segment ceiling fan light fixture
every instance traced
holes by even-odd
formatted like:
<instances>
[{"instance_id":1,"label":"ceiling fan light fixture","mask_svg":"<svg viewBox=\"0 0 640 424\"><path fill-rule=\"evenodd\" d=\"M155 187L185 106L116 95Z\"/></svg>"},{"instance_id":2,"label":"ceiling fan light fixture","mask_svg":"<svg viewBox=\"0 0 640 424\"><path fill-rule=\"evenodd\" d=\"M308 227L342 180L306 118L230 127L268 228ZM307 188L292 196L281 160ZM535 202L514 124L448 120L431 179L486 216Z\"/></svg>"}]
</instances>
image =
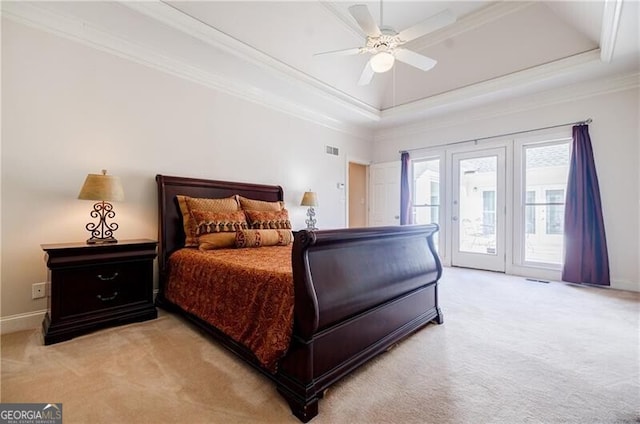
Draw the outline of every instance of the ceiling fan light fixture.
<instances>
[{"instance_id":1,"label":"ceiling fan light fixture","mask_svg":"<svg viewBox=\"0 0 640 424\"><path fill-rule=\"evenodd\" d=\"M382 73L386 72L392 68L395 61L395 57L391 53L387 52L379 52L372 57L370 61L371 67L375 73Z\"/></svg>"},{"instance_id":2,"label":"ceiling fan light fixture","mask_svg":"<svg viewBox=\"0 0 640 424\"><path fill-rule=\"evenodd\" d=\"M384 73L393 68L396 59L406 64L423 71L429 71L437 64L437 60L431 58L402 47L406 43L445 27L456 21L456 17L451 11L447 9L399 32L390 27L382 26L382 0L380 0L380 28L376 23L366 4L354 4L347 9L366 37L365 46L358 48L352 48L318 54L356 55L361 54L372 54L364 67L358 82L359 87L369 84L376 73Z\"/></svg>"}]
</instances>

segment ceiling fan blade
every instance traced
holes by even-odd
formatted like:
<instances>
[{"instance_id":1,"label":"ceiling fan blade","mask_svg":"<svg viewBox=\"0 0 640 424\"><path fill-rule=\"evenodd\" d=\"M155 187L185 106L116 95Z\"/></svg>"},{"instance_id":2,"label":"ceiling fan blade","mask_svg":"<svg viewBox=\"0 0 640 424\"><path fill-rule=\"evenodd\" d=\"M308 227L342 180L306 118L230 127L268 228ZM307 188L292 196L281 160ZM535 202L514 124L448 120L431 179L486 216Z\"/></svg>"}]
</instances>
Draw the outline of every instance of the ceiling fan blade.
<instances>
[{"instance_id":1,"label":"ceiling fan blade","mask_svg":"<svg viewBox=\"0 0 640 424\"><path fill-rule=\"evenodd\" d=\"M367 36L373 37L377 37L381 35L381 31L375 22L366 5L353 5L348 8L350 13L359 25L363 31Z\"/></svg>"},{"instance_id":2,"label":"ceiling fan blade","mask_svg":"<svg viewBox=\"0 0 640 424\"><path fill-rule=\"evenodd\" d=\"M432 16L421 22L400 32L397 37L406 42L418 38L442 28L455 22L457 17L448 9L444 10L444 11Z\"/></svg>"},{"instance_id":3,"label":"ceiling fan blade","mask_svg":"<svg viewBox=\"0 0 640 424\"><path fill-rule=\"evenodd\" d=\"M374 73L374 71L371 65L371 61L369 60L365 66L357 85L361 86L368 85L371 81L373 77Z\"/></svg>"},{"instance_id":4,"label":"ceiling fan blade","mask_svg":"<svg viewBox=\"0 0 640 424\"><path fill-rule=\"evenodd\" d=\"M357 47L356 48L352 48L339 50L323 52L319 53L315 53L314 56L325 55L341 55L339 56L353 55L360 54L362 49L363 48Z\"/></svg>"},{"instance_id":5,"label":"ceiling fan blade","mask_svg":"<svg viewBox=\"0 0 640 424\"><path fill-rule=\"evenodd\" d=\"M396 49L395 54L396 59L410 65L425 71L432 69L437 63L437 61L433 59L414 52L410 50L404 49Z\"/></svg>"}]
</instances>

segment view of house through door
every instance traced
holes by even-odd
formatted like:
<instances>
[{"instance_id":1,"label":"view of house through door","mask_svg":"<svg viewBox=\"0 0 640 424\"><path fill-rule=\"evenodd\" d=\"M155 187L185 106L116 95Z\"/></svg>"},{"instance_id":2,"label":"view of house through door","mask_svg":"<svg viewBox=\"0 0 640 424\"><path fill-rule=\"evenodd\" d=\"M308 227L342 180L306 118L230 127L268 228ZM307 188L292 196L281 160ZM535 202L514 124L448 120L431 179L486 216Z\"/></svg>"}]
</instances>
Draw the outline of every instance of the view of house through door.
<instances>
[{"instance_id":1,"label":"view of house through door","mask_svg":"<svg viewBox=\"0 0 640 424\"><path fill-rule=\"evenodd\" d=\"M433 150L412 158L413 222L419 224L436 223L441 227L434 242L444 263L449 265L504 272L517 272L539 278L558 278L556 273L562 268L564 241L564 206L569 167L571 139L559 133L551 136L536 136L496 143L492 146ZM394 175L400 173L389 164L378 164L371 167L380 167L377 174L377 197L396 204L397 200L389 194L389 187L395 183ZM376 185L374 177L372 172L372 184Z\"/></svg>"},{"instance_id":2,"label":"view of house through door","mask_svg":"<svg viewBox=\"0 0 640 424\"><path fill-rule=\"evenodd\" d=\"M348 177L348 228L361 227L367 226L367 207L366 203L367 193L366 194L367 186L366 182L367 178L367 165L352 162L348 162Z\"/></svg>"},{"instance_id":3,"label":"view of house through door","mask_svg":"<svg viewBox=\"0 0 640 424\"><path fill-rule=\"evenodd\" d=\"M452 155L452 258L452 265L505 272L505 199L506 195L505 164L505 148L498 148L464 153L456 153Z\"/></svg>"},{"instance_id":4,"label":"view of house through door","mask_svg":"<svg viewBox=\"0 0 640 424\"><path fill-rule=\"evenodd\" d=\"M521 212L515 216L516 228L516 245L520 247L520 255L515 259L518 264L540 266L560 269L563 260L564 242L564 207L569 168L570 152L570 140L562 139L541 143L523 144L516 152L523 167L519 174L520 180L516 188Z\"/></svg>"},{"instance_id":5,"label":"view of house through door","mask_svg":"<svg viewBox=\"0 0 640 424\"><path fill-rule=\"evenodd\" d=\"M441 207L441 183L441 162L440 157L436 157L421 160L413 161L412 171L413 175L413 217L412 222L418 224L427 224L434 223L440 225ZM440 251L440 231L434 234L434 243L436 250Z\"/></svg>"}]
</instances>

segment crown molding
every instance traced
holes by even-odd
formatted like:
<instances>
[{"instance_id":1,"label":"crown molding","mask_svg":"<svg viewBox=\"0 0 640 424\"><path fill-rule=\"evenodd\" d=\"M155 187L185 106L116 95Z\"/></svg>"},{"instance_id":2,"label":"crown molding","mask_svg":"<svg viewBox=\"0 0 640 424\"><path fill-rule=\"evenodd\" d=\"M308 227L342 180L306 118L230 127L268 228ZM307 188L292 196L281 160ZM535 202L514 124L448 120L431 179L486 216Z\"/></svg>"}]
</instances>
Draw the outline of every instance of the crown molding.
<instances>
[{"instance_id":1,"label":"crown molding","mask_svg":"<svg viewBox=\"0 0 640 424\"><path fill-rule=\"evenodd\" d=\"M40 7L30 2L1 2L2 16L15 22L63 37L93 48L214 89L221 92L285 113L310 122L366 140L371 140L371 130L351 124L319 111L264 90L258 87L241 82L166 56L153 50L102 30L85 21ZM375 109L376 113L364 113L371 120L376 121L380 119L380 114ZM363 112L361 108L354 106L351 110ZM326 93L324 98L336 100Z\"/></svg>"},{"instance_id":2,"label":"crown molding","mask_svg":"<svg viewBox=\"0 0 640 424\"><path fill-rule=\"evenodd\" d=\"M517 113L526 112L569 102L573 102L593 97L612 93L640 88L640 73L636 72L611 78L605 78L587 81L518 97L507 102L495 102L476 109L461 111L455 114L432 118L419 124L412 124L377 130L374 141L391 141L401 137L408 137L418 135L436 129L460 125L462 113L466 122L480 121L507 116Z\"/></svg>"},{"instance_id":3,"label":"crown molding","mask_svg":"<svg viewBox=\"0 0 640 424\"><path fill-rule=\"evenodd\" d=\"M384 110L381 114L383 119L419 114L441 107L450 106L458 102L465 102L485 96L495 95L504 90L510 90L573 71L580 67L598 62L600 54L599 48L578 54L539 66L512 73L504 76L495 78L458 89L453 90L434 96Z\"/></svg>"},{"instance_id":4,"label":"crown molding","mask_svg":"<svg viewBox=\"0 0 640 424\"><path fill-rule=\"evenodd\" d=\"M241 59L258 66L262 69L280 78L287 78L296 83L303 83L313 90L315 95L334 103L373 122L380 120L379 110L373 107L274 58L177 9L170 5L158 0L139 2L123 1L119 0L121 4L146 16L154 19L192 36L212 46Z\"/></svg>"},{"instance_id":5,"label":"crown molding","mask_svg":"<svg viewBox=\"0 0 640 424\"><path fill-rule=\"evenodd\" d=\"M612 1L605 1L602 20L602 26L600 40L601 56L601 60L606 63L610 63L612 59L616 41L622 6L622 0L614 0Z\"/></svg>"},{"instance_id":6,"label":"crown molding","mask_svg":"<svg viewBox=\"0 0 640 424\"><path fill-rule=\"evenodd\" d=\"M282 96L234 78L192 65L185 60L169 57L161 52L104 30L83 20L46 7L46 3L22 2L0 2L2 15L14 21L67 38L91 47L266 107L365 140L389 138L391 133L385 126L394 127L393 135L418 133L425 131L424 120L438 120L434 115L444 111L475 110L495 110L492 105L482 106L509 90L518 90L546 80L588 67L599 61L603 53L597 49L427 98L381 111L356 99L241 42L161 1L145 2L118 2L118 4L153 20L204 42L223 52L259 67L267 74L310 94L310 98L323 101L322 105L317 107ZM499 2L461 19L455 24L415 41L425 46L477 27L535 4L531 2ZM319 3L329 12L343 16L331 5L323 1ZM421 119L421 124L405 124L412 119ZM564 99L557 99L549 102L558 103ZM496 114L511 113L509 109ZM614 29L612 43L616 39ZM343 119L338 116L355 117ZM557 92L565 92L563 87Z\"/></svg>"}]
</instances>

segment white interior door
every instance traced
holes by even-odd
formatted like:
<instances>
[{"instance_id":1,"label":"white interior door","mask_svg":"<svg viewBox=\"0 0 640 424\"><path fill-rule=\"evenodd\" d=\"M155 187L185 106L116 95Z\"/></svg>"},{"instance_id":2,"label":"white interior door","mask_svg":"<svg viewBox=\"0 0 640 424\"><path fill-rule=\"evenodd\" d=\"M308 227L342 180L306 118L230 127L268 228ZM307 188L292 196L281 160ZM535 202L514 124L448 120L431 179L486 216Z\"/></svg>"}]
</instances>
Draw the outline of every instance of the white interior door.
<instances>
[{"instance_id":1,"label":"white interior door","mask_svg":"<svg viewBox=\"0 0 640 424\"><path fill-rule=\"evenodd\" d=\"M370 166L370 199L369 222L370 226L400 225L400 161L391 162L375 164Z\"/></svg>"},{"instance_id":2,"label":"white interior door","mask_svg":"<svg viewBox=\"0 0 640 424\"><path fill-rule=\"evenodd\" d=\"M505 272L505 229L506 211L505 206L506 190L505 167L505 148L497 148L471 152L452 154L452 265L457 266Z\"/></svg>"}]
</instances>

